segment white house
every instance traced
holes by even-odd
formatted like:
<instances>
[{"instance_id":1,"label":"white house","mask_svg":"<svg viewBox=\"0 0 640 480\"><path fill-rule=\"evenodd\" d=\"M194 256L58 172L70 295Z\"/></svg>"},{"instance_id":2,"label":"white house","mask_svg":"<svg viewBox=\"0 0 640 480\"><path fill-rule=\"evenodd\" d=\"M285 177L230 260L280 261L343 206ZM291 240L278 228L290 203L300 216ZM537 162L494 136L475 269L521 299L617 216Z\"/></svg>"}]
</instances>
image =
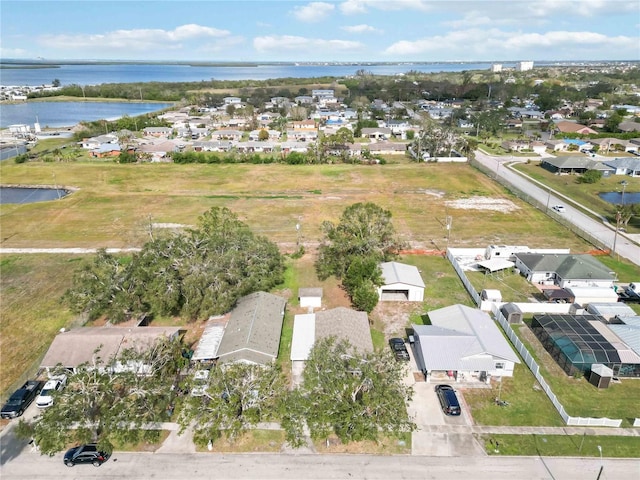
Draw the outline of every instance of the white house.
<instances>
[{"instance_id":1,"label":"white house","mask_svg":"<svg viewBox=\"0 0 640 480\"><path fill-rule=\"evenodd\" d=\"M577 255L571 254L548 254L526 253L515 253L515 266L529 282L548 285L557 285L562 288L575 287L589 287L612 288L616 273L610 271L610 269L590 255L584 254Z\"/></svg>"},{"instance_id":2,"label":"white house","mask_svg":"<svg viewBox=\"0 0 640 480\"><path fill-rule=\"evenodd\" d=\"M424 297L424 291L425 285L419 271L415 266L394 262L384 262L380 266L384 283L378 290L379 297L380 301L407 301L422 302Z\"/></svg>"},{"instance_id":3,"label":"white house","mask_svg":"<svg viewBox=\"0 0 640 480\"><path fill-rule=\"evenodd\" d=\"M487 313L477 309L458 304L432 311L427 314L432 325L413 325L415 343L414 348L417 365L425 375L427 382L433 377L445 375L455 381L476 379L488 383L491 377L508 377L513 376L515 364L520 362L516 354L496 324Z\"/></svg>"}]
</instances>

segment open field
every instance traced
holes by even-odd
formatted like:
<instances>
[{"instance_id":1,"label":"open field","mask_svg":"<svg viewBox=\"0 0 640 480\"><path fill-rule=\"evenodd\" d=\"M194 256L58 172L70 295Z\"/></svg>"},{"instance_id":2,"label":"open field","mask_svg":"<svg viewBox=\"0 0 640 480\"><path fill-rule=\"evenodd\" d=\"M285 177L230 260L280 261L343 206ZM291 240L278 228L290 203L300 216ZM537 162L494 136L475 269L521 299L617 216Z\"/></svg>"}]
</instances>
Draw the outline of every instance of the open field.
<instances>
[{"instance_id":1,"label":"open field","mask_svg":"<svg viewBox=\"0 0 640 480\"><path fill-rule=\"evenodd\" d=\"M36 373L40 360L53 338L60 328L69 326L74 321L74 315L61 303L60 298L70 286L73 272L80 264L82 257L62 255L2 255L0 259L0 287L2 300L0 304L0 357L2 365L0 372L0 394L10 389L18 380L23 381Z\"/></svg>"},{"instance_id":2,"label":"open field","mask_svg":"<svg viewBox=\"0 0 640 480\"><path fill-rule=\"evenodd\" d=\"M403 239L417 248L444 249L447 244L445 221L447 214L453 218L448 245L471 246L493 244L527 244L540 247L565 246L575 251L587 251L589 247L542 213L509 194L506 190L468 165L415 164L400 160L397 164L370 166L331 165L309 166L262 165L194 165L148 164L143 165L30 163L16 165L3 162L0 167L3 184L50 185L54 184L80 189L60 201L23 205L3 205L0 221L3 247L115 247L138 246L148 240L150 223L195 224L199 215L213 206L226 206L235 212L255 231L281 244L293 245L297 241L296 223L301 224L301 242L311 248L320 240L322 220L337 220L346 206L360 201L371 201L391 210L395 227ZM490 210L476 202L478 198L504 202L506 208ZM457 200L467 201L467 205L452 205Z\"/></svg>"}]
</instances>

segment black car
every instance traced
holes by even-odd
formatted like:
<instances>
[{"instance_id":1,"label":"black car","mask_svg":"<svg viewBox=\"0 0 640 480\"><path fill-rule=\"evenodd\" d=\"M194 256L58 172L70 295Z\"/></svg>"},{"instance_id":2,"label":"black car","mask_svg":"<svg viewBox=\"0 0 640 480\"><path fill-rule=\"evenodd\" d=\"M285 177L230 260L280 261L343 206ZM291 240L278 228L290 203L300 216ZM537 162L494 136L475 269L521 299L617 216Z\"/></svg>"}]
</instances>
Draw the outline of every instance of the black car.
<instances>
[{"instance_id":1,"label":"black car","mask_svg":"<svg viewBox=\"0 0 640 480\"><path fill-rule=\"evenodd\" d=\"M404 342L403 338L392 338L389 340L389 344L397 360L409 361L410 357Z\"/></svg>"},{"instance_id":2,"label":"black car","mask_svg":"<svg viewBox=\"0 0 640 480\"><path fill-rule=\"evenodd\" d=\"M461 408L455 392L453 388L449 385L438 385L434 388L437 394L444 413L448 415L456 416L461 414Z\"/></svg>"},{"instance_id":3,"label":"black car","mask_svg":"<svg viewBox=\"0 0 640 480\"><path fill-rule=\"evenodd\" d=\"M8 400L2 407L0 411L0 417L4 419L8 419L21 416L33 401L41 390L43 383L37 380L29 380L22 385L19 389L14 392Z\"/></svg>"},{"instance_id":4,"label":"black car","mask_svg":"<svg viewBox=\"0 0 640 480\"><path fill-rule=\"evenodd\" d=\"M81 445L72 448L67 451L64 456L64 464L69 467L73 467L77 464L91 464L96 467L98 467L108 460L111 454L99 450L97 444L87 444Z\"/></svg>"}]
</instances>

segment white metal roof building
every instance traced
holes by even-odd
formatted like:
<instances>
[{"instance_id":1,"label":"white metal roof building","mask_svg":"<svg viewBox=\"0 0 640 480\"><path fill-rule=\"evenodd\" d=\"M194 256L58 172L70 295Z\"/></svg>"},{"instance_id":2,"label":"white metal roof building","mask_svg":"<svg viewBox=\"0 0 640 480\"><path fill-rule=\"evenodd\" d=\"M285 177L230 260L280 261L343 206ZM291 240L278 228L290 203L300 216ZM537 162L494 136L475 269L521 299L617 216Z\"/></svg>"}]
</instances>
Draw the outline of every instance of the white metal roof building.
<instances>
[{"instance_id":1,"label":"white metal roof building","mask_svg":"<svg viewBox=\"0 0 640 480\"><path fill-rule=\"evenodd\" d=\"M424 291L425 285L423 280L417 267L410 265L397 262L384 262L380 266L384 283L378 290L380 301L409 301L422 302L424 297Z\"/></svg>"},{"instance_id":2,"label":"white metal roof building","mask_svg":"<svg viewBox=\"0 0 640 480\"><path fill-rule=\"evenodd\" d=\"M439 371L451 372L456 379L460 381L460 374L467 377L478 377L488 380L492 376L512 376L515 364L521 362L494 321L485 313L480 310L462 305L453 305L427 313L432 325L413 325L416 341L415 348L417 365L424 372L428 379L432 372Z\"/></svg>"}]
</instances>

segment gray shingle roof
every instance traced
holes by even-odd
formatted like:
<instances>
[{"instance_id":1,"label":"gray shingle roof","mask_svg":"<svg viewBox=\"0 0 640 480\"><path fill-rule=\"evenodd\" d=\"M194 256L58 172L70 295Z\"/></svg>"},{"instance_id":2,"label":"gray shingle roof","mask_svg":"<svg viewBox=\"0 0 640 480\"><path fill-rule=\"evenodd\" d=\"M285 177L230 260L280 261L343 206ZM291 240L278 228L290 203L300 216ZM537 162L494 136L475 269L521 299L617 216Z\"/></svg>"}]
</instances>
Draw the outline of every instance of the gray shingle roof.
<instances>
[{"instance_id":1,"label":"gray shingle roof","mask_svg":"<svg viewBox=\"0 0 640 480\"><path fill-rule=\"evenodd\" d=\"M317 341L331 336L335 337L339 340L346 339L353 346L355 350L362 352L373 352L373 346L367 313L343 307L339 307L329 310L321 311L316 313L315 326L315 340Z\"/></svg>"},{"instance_id":2,"label":"gray shingle roof","mask_svg":"<svg viewBox=\"0 0 640 480\"><path fill-rule=\"evenodd\" d=\"M530 270L537 271L554 272L563 279L570 280L584 279L615 280L615 277L607 267L590 255L558 254L535 254L517 253L516 257L522 261Z\"/></svg>"},{"instance_id":3,"label":"gray shingle roof","mask_svg":"<svg viewBox=\"0 0 640 480\"><path fill-rule=\"evenodd\" d=\"M41 363L42 367L52 368L59 364L65 367L74 368L84 363L92 362L94 358L99 356L104 364L115 357L125 348L147 348L156 341L163 336L172 337L180 332L180 327L83 327L58 334L54 339ZM99 348L99 354L94 352Z\"/></svg>"},{"instance_id":4,"label":"gray shingle roof","mask_svg":"<svg viewBox=\"0 0 640 480\"><path fill-rule=\"evenodd\" d=\"M286 300L278 296L264 292L256 292L240 299L236 307L232 312L218 349L218 357L220 363L240 361L261 364L265 364L275 359L278 353Z\"/></svg>"}]
</instances>

